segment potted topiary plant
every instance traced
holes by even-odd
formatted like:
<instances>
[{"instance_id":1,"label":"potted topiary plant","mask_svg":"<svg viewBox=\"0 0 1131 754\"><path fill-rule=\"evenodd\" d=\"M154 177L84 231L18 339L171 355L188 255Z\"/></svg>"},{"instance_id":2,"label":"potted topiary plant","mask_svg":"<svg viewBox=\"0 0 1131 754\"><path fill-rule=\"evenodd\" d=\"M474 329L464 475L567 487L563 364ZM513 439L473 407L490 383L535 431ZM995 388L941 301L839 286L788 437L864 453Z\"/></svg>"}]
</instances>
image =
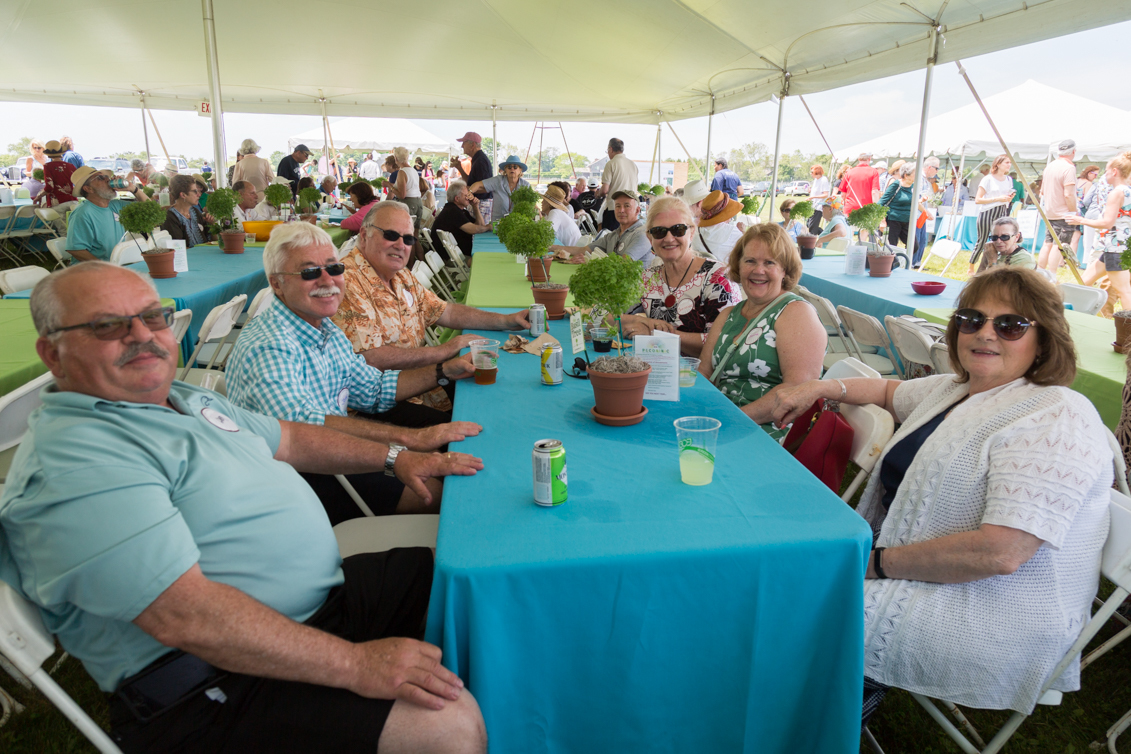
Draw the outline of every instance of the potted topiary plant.
<instances>
[{"instance_id":1,"label":"potted topiary plant","mask_svg":"<svg viewBox=\"0 0 1131 754\"><path fill-rule=\"evenodd\" d=\"M308 187L301 190L298 195L298 210L303 221L313 224L316 222L316 215L318 208L321 203L321 193L319 189L312 187Z\"/></svg>"},{"instance_id":2,"label":"potted topiary plant","mask_svg":"<svg viewBox=\"0 0 1131 754\"><path fill-rule=\"evenodd\" d=\"M509 252L515 255L526 257L527 278L533 282L549 282L549 271L552 260L548 255L549 248L553 243L555 237L553 226L548 219L535 220L518 211L513 211L507 217L513 215L516 219L504 224L505 246Z\"/></svg>"},{"instance_id":3,"label":"potted topiary plant","mask_svg":"<svg viewBox=\"0 0 1131 754\"><path fill-rule=\"evenodd\" d=\"M807 225L809 219L813 213L813 203L809 200L796 202L790 210L791 223L796 220L806 226L805 231L797 235L797 242L802 259L813 259L815 252L815 248L818 237L809 233Z\"/></svg>"},{"instance_id":4,"label":"potted topiary plant","mask_svg":"<svg viewBox=\"0 0 1131 754\"><path fill-rule=\"evenodd\" d=\"M530 205L533 210L531 217L536 213L536 209L541 200L541 196L530 186L520 186L511 193L512 212L517 210L519 205Z\"/></svg>"},{"instance_id":5,"label":"potted topiary plant","mask_svg":"<svg viewBox=\"0 0 1131 754\"><path fill-rule=\"evenodd\" d=\"M44 178L44 172L42 168L37 168L32 171L32 178L36 181L43 182Z\"/></svg>"},{"instance_id":6,"label":"potted topiary plant","mask_svg":"<svg viewBox=\"0 0 1131 754\"><path fill-rule=\"evenodd\" d=\"M149 201L138 201L126 204L119 212L119 220L127 235L137 244L148 267L151 278L175 278L177 274L173 269L173 249L156 249L150 235L166 218L167 210L157 203Z\"/></svg>"},{"instance_id":7,"label":"potted topiary plant","mask_svg":"<svg viewBox=\"0 0 1131 754\"><path fill-rule=\"evenodd\" d=\"M289 185L283 184L270 184L265 191L265 200L279 213L280 219L284 222L288 220L290 215L290 203L292 200L292 194Z\"/></svg>"},{"instance_id":8,"label":"potted topiary plant","mask_svg":"<svg viewBox=\"0 0 1131 754\"><path fill-rule=\"evenodd\" d=\"M850 213L847 219L849 225L864 231L868 231L870 240L876 238L881 224L888 213L888 207L874 203L860 207ZM869 248L869 251L876 250L877 246L883 244L876 244L874 240L864 241L861 237L860 242Z\"/></svg>"},{"instance_id":9,"label":"potted topiary plant","mask_svg":"<svg viewBox=\"0 0 1131 754\"><path fill-rule=\"evenodd\" d=\"M760 200L758 197L751 195L745 195L740 199L743 206L742 214L748 216L757 217L760 210Z\"/></svg>"},{"instance_id":10,"label":"potted topiary plant","mask_svg":"<svg viewBox=\"0 0 1131 754\"><path fill-rule=\"evenodd\" d=\"M615 426L626 426L640 422L647 412L643 407L643 394L652 367L639 358L623 355L622 351L617 357L602 357L589 364L588 373L593 387L596 405L591 412L599 423ZM575 303L616 318L617 333L621 333L621 315L640 302L643 292L642 275L643 263L616 254L585 262L570 280Z\"/></svg>"},{"instance_id":11,"label":"potted topiary plant","mask_svg":"<svg viewBox=\"0 0 1131 754\"><path fill-rule=\"evenodd\" d=\"M212 233L217 237L221 249L228 254L244 254L244 232L240 224L235 219L235 209L239 201L239 196L233 189L223 188L213 192L209 205L209 212L216 219L216 223L212 226Z\"/></svg>"}]
</instances>

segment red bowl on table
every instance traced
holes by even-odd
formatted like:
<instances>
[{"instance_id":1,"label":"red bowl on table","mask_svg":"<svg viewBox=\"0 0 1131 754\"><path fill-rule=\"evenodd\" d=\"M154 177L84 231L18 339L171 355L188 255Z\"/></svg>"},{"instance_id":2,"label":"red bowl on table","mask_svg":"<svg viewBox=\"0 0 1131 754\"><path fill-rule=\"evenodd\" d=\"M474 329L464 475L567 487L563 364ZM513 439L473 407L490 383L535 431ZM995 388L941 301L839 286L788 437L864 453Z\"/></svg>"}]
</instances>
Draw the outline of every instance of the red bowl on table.
<instances>
[{"instance_id":1,"label":"red bowl on table","mask_svg":"<svg viewBox=\"0 0 1131 754\"><path fill-rule=\"evenodd\" d=\"M912 288L916 293L923 295L937 295L943 292L946 287L945 283L934 281L915 281L910 283Z\"/></svg>"}]
</instances>

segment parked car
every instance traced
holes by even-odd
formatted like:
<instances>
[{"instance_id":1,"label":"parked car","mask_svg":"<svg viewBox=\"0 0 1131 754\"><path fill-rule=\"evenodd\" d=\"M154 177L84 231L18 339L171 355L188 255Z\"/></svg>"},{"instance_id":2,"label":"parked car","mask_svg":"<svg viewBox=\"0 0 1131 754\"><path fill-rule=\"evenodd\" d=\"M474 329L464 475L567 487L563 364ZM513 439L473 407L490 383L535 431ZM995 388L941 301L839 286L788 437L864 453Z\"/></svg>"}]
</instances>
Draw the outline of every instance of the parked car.
<instances>
[{"instance_id":1,"label":"parked car","mask_svg":"<svg viewBox=\"0 0 1131 754\"><path fill-rule=\"evenodd\" d=\"M192 174L193 170L189 168L186 159L180 156L172 157L172 159L177 173ZM168 160L164 157L151 156L150 162L156 170L164 172L168 164Z\"/></svg>"},{"instance_id":2,"label":"parked car","mask_svg":"<svg viewBox=\"0 0 1131 754\"><path fill-rule=\"evenodd\" d=\"M770 186L770 181L760 181L751 184L745 183L743 185L745 193L752 196L764 196L769 192Z\"/></svg>"},{"instance_id":3,"label":"parked car","mask_svg":"<svg viewBox=\"0 0 1131 754\"><path fill-rule=\"evenodd\" d=\"M131 167L130 161L122 158L96 157L86 161L85 164L97 170L109 170L117 175L125 175L130 171Z\"/></svg>"},{"instance_id":4,"label":"parked car","mask_svg":"<svg viewBox=\"0 0 1131 754\"><path fill-rule=\"evenodd\" d=\"M783 193L795 196L808 196L810 192L810 183L807 181L793 181L785 186Z\"/></svg>"}]
</instances>

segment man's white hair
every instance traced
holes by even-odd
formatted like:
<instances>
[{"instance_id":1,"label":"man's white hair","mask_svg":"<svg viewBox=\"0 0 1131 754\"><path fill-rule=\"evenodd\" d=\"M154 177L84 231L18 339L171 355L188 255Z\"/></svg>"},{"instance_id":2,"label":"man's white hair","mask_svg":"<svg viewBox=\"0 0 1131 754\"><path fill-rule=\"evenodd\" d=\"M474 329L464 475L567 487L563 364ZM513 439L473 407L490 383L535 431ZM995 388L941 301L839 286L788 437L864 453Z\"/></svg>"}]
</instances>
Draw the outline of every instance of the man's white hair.
<instances>
[{"instance_id":1,"label":"man's white hair","mask_svg":"<svg viewBox=\"0 0 1131 754\"><path fill-rule=\"evenodd\" d=\"M263 251L263 266L268 277L281 273L292 251L296 249L310 246L327 247L337 255L337 250L328 234L316 225L304 222L292 222L275 227Z\"/></svg>"},{"instance_id":2,"label":"man's white hair","mask_svg":"<svg viewBox=\"0 0 1131 754\"><path fill-rule=\"evenodd\" d=\"M457 180L450 183L446 193L446 197L449 202L454 201L464 189L468 188L467 182Z\"/></svg>"},{"instance_id":3,"label":"man's white hair","mask_svg":"<svg viewBox=\"0 0 1131 754\"><path fill-rule=\"evenodd\" d=\"M930 156L923 161L924 168L935 167L940 167L940 160L934 156Z\"/></svg>"}]
</instances>

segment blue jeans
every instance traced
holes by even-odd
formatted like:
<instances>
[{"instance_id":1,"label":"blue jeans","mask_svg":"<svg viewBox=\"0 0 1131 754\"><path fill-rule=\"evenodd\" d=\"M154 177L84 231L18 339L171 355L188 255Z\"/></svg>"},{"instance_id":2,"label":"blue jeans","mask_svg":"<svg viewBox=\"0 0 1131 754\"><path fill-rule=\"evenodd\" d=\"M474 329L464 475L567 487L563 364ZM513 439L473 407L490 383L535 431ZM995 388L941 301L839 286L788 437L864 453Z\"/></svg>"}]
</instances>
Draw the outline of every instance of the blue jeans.
<instances>
[{"instance_id":1,"label":"blue jeans","mask_svg":"<svg viewBox=\"0 0 1131 754\"><path fill-rule=\"evenodd\" d=\"M923 227L917 228L915 232L915 246L912 264L913 267L917 267L920 265L923 253L927 240L926 222Z\"/></svg>"}]
</instances>

